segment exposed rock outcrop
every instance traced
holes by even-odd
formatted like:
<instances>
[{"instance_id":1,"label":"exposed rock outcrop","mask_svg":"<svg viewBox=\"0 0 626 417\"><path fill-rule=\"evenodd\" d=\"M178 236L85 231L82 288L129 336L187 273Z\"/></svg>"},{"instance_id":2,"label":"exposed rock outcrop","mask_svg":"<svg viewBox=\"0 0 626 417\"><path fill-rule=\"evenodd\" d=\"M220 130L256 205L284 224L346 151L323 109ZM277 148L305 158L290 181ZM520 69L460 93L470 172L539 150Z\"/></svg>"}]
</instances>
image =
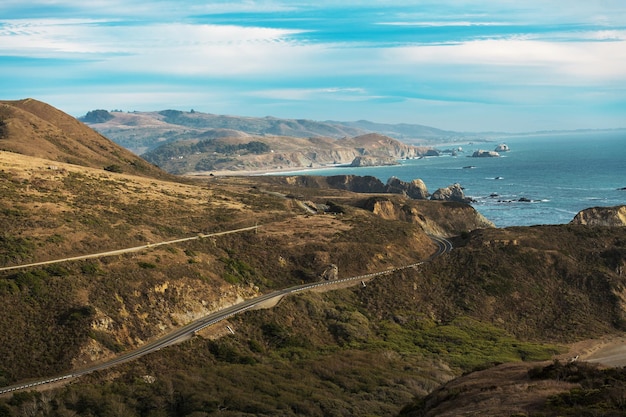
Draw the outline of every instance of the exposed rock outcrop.
<instances>
[{"instance_id":1,"label":"exposed rock outcrop","mask_svg":"<svg viewBox=\"0 0 626 417\"><path fill-rule=\"evenodd\" d=\"M593 226L626 227L626 206L615 206L613 207L595 207L586 209L579 212L569 224L577 224Z\"/></svg>"},{"instance_id":2,"label":"exposed rock outcrop","mask_svg":"<svg viewBox=\"0 0 626 417\"><path fill-rule=\"evenodd\" d=\"M441 188L434 192L432 196L431 195L431 200L448 201L453 201L457 202L468 203L474 201L470 198L465 196L462 188L460 184L456 183L445 188Z\"/></svg>"},{"instance_id":3,"label":"exposed rock outcrop","mask_svg":"<svg viewBox=\"0 0 626 417\"><path fill-rule=\"evenodd\" d=\"M331 176L326 178L327 183L331 188L342 189L354 192L363 193L381 193L385 192L385 186L380 180L372 176L341 175Z\"/></svg>"},{"instance_id":4,"label":"exposed rock outcrop","mask_svg":"<svg viewBox=\"0 0 626 417\"><path fill-rule=\"evenodd\" d=\"M487 228L495 228L494 224L488 220L474 209L471 205L452 202L444 202L436 203L431 201L398 199L397 197L381 197L371 197L363 202L363 208L387 220L400 220L419 225L427 234L442 236L449 236L456 235L464 231Z\"/></svg>"},{"instance_id":5,"label":"exposed rock outcrop","mask_svg":"<svg viewBox=\"0 0 626 417\"><path fill-rule=\"evenodd\" d=\"M385 185L377 177L369 176L344 175L337 175L328 177L316 176L303 176L285 177L285 180L291 185L298 185L311 188L320 188L327 187L361 193L382 193L399 194L407 196L412 199L426 199L430 196L426 184L420 179L415 179L409 182L403 181L395 177L391 177Z\"/></svg>"},{"instance_id":6,"label":"exposed rock outcrop","mask_svg":"<svg viewBox=\"0 0 626 417\"><path fill-rule=\"evenodd\" d=\"M328 281L336 280L338 277L338 269L337 265L333 264L329 264L324 270L321 274L321 279Z\"/></svg>"},{"instance_id":7,"label":"exposed rock outcrop","mask_svg":"<svg viewBox=\"0 0 626 417\"><path fill-rule=\"evenodd\" d=\"M399 179L395 177L391 177L387 182L385 191L389 193L398 194L403 194L413 199L427 199L429 195L426 184L420 179L415 179L410 182L406 182Z\"/></svg>"},{"instance_id":8,"label":"exposed rock outcrop","mask_svg":"<svg viewBox=\"0 0 626 417\"><path fill-rule=\"evenodd\" d=\"M508 152L510 149L508 145L503 143L501 144L497 145L494 151L497 152Z\"/></svg>"},{"instance_id":9,"label":"exposed rock outcrop","mask_svg":"<svg viewBox=\"0 0 626 417\"><path fill-rule=\"evenodd\" d=\"M476 150L472 155L472 157L499 157L500 155L498 152L494 151L480 150Z\"/></svg>"},{"instance_id":10,"label":"exposed rock outcrop","mask_svg":"<svg viewBox=\"0 0 626 417\"><path fill-rule=\"evenodd\" d=\"M353 159L350 165L352 167L359 167L382 166L386 166L399 165L398 161L392 157L388 157L384 156L380 157L374 156L358 156Z\"/></svg>"}]
</instances>

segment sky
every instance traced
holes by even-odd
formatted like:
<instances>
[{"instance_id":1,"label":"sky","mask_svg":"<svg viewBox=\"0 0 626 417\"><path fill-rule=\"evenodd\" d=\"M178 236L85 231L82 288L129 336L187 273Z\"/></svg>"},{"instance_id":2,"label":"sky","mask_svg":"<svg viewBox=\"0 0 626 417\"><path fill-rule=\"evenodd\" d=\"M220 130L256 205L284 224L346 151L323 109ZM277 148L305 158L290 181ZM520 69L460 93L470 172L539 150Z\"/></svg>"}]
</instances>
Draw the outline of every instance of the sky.
<instances>
[{"instance_id":1,"label":"sky","mask_svg":"<svg viewBox=\"0 0 626 417\"><path fill-rule=\"evenodd\" d=\"M345 121L366 120L382 123L412 123L459 131L524 131L626 127L626 0L504 0L368 1L348 0L286 1L91 0L72 1L38 0L2 0L0 7L0 100L15 100L29 97L41 100L77 117L95 109L142 111L172 109L241 116Z\"/></svg>"}]
</instances>

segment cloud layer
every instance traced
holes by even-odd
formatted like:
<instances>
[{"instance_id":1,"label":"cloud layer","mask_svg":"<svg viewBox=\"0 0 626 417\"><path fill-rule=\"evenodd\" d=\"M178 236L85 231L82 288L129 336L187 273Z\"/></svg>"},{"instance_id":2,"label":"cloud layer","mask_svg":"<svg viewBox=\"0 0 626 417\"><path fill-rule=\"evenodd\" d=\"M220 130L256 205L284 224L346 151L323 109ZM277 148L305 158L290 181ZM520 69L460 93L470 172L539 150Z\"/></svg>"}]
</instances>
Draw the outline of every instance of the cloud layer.
<instances>
[{"instance_id":1,"label":"cloud layer","mask_svg":"<svg viewBox=\"0 0 626 417\"><path fill-rule=\"evenodd\" d=\"M0 7L0 87L4 99L39 98L78 116L94 108L141 110L177 108L228 114L340 120L368 119L373 121L418 123L459 130L528 130L574 128L626 127L626 6L616 0L598 2L574 1L486 1L477 6L453 0L427 4L420 2L349 2L211 1L199 5L191 1L92 1L38 1L28 2L5 0Z\"/></svg>"}]
</instances>

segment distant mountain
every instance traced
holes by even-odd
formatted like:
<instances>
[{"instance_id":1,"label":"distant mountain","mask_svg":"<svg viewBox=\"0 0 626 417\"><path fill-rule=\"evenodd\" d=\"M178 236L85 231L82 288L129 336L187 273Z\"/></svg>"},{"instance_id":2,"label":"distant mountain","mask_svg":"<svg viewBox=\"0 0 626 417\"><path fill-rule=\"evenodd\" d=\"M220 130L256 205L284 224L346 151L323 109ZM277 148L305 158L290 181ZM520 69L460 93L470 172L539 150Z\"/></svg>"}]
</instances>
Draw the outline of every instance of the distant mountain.
<instances>
[{"instance_id":1,"label":"distant mountain","mask_svg":"<svg viewBox=\"0 0 626 417\"><path fill-rule=\"evenodd\" d=\"M409 145L383 135L372 133L349 138L336 139L325 137L316 137L306 138L266 135L262 136L254 136L242 132L222 129L212 129L197 135L196 139L184 139L166 143L142 155L148 161L173 174L214 171L251 171L290 170L340 164L350 164L355 158L366 156L386 161L404 158L412 158L424 155L430 148Z\"/></svg>"},{"instance_id":2,"label":"distant mountain","mask_svg":"<svg viewBox=\"0 0 626 417\"><path fill-rule=\"evenodd\" d=\"M165 110L157 112L140 112L126 113L119 111L93 110L84 115L80 120L117 143L138 154L142 154L166 143L189 139L197 139L198 135L213 135L215 131L239 132L255 136L277 136L299 138L317 138L321 137L337 139L364 135L370 133L378 133L411 144L429 145L436 142L460 140L471 138L475 138L477 134L453 132L415 124L383 124L364 121L349 122L329 121L322 122L303 119L284 119L272 117L259 118L210 114L193 111L186 112L175 110Z\"/></svg>"},{"instance_id":3,"label":"distant mountain","mask_svg":"<svg viewBox=\"0 0 626 417\"><path fill-rule=\"evenodd\" d=\"M410 143L436 141L445 138L465 138L469 136L475 136L478 134L472 133L465 133L443 130L432 127L416 124L408 124L404 123L398 124L389 124L377 123L365 120L351 122L327 122L371 132L375 132L401 140Z\"/></svg>"},{"instance_id":4,"label":"distant mountain","mask_svg":"<svg viewBox=\"0 0 626 417\"><path fill-rule=\"evenodd\" d=\"M32 99L13 101L0 101L0 150L67 163L83 166L158 178L167 177L165 172L152 165L88 127L71 116L45 103Z\"/></svg>"},{"instance_id":5,"label":"distant mountain","mask_svg":"<svg viewBox=\"0 0 626 417\"><path fill-rule=\"evenodd\" d=\"M232 132L234 136L242 134L257 136L278 136L300 138L320 137L337 138L356 136L371 132L363 129L326 122L318 122L302 119L294 120L269 117L261 118L218 115L192 111L186 112L175 110L167 110L156 112L140 112L126 113L118 111L94 110L79 119L99 132L137 154L141 154L153 149L166 142L174 142L187 139L196 139L199 135L210 136L217 130L222 137L224 131Z\"/></svg>"},{"instance_id":6,"label":"distant mountain","mask_svg":"<svg viewBox=\"0 0 626 417\"><path fill-rule=\"evenodd\" d=\"M422 156L428 147L411 145L389 136L377 133L361 122L366 127L350 126L336 122L319 122L301 119L258 118L214 115L192 111L188 112L173 110L125 113L120 111L92 110L79 119L83 122L130 150L171 173L179 174L202 171L250 171L315 167L336 164L348 164L358 156L370 156L376 158L405 158ZM414 126L412 131L416 133L420 128L430 138L443 137L449 133L432 128ZM399 125L404 137L408 136L409 126ZM387 131L392 131L392 125L377 125Z\"/></svg>"}]
</instances>

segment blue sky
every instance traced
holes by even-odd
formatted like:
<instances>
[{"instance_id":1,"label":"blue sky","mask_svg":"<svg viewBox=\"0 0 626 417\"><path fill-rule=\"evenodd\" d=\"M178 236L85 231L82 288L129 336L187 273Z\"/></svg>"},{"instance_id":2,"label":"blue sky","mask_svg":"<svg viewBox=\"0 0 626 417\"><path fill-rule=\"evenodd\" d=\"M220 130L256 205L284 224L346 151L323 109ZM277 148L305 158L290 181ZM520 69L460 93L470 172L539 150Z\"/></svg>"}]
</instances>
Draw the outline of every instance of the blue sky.
<instances>
[{"instance_id":1,"label":"blue sky","mask_svg":"<svg viewBox=\"0 0 626 417\"><path fill-rule=\"evenodd\" d=\"M199 1L171 0L149 1L93 0L89 1L3 0L0 4L0 99L39 98L77 117L97 108L147 111L168 109L191 110L221 114L349 121L362 119L387 123L413 123L460 131L527 131L561 129L626 127L626 0L546 0L332 1Z\"/></svg>"}]
</instances>

